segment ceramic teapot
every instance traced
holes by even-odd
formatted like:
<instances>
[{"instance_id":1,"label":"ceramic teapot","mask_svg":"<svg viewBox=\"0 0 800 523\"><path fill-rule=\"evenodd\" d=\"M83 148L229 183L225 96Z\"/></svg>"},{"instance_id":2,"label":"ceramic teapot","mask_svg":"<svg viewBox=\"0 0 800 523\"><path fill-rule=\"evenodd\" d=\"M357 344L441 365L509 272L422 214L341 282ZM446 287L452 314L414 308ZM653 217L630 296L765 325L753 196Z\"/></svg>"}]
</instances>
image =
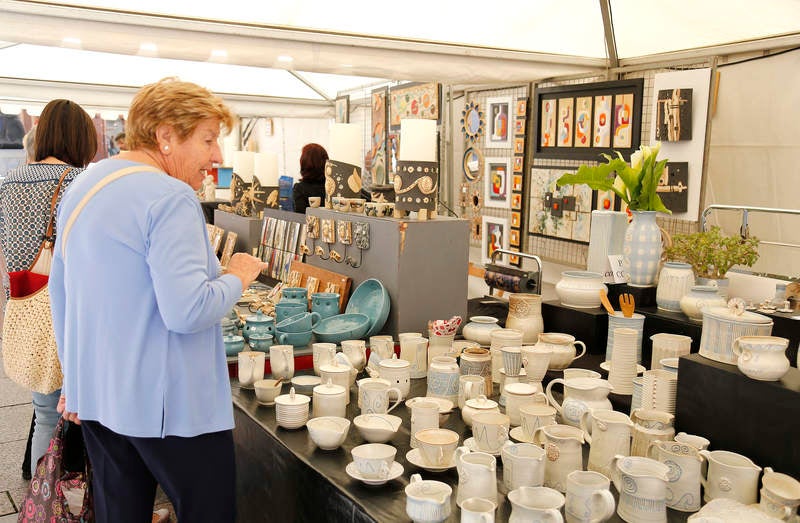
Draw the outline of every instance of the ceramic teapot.
<instances>
[{"instance_id":1,"label":"ceramic teapot","mask_svg":"<svg viewBox=\"0 0 800 523\"><path fill-rule=\"evenodd\" d=\"M566 381L561 378L554 379L547 385L546 394L549 401L560 413L563 423L575 427L579 427L581 417L584 412L593 409L599 409L614 410L608 398L608 394L614 389L607 380L587 377L578 377ZM563 403L559 403L553 396L552 387L558 383L564 385L564 396Z\"/></svg>"},{"instance_id":2,"label":"ceramic teapot","mask_svg":"<svg viewBox=\"0 0 800 523\"><path fill-rule=\"evenodd\" d=\"M275 336L275 321L273 317L263 314L260 310L254 315L250 315L246 317L245 325L242 330L242 334L246 341L249 342L251 334L259 334L263 336Z\"/></svg>"}]
</instances>

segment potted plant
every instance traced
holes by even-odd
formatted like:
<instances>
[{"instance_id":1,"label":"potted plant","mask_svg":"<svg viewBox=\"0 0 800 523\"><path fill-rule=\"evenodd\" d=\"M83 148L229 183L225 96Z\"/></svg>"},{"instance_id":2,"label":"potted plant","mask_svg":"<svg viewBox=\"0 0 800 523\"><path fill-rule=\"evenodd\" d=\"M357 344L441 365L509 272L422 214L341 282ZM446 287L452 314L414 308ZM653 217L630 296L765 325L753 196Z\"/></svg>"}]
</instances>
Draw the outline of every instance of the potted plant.
<instances>
[{"instance_id":1,"label":"potted plant","mask_svg":"<svg viewBox=\"0 0 800 523\"><path fill-rule=\"evenodd\" d=\"M665 250L665 257L670 260L683 261L691 265L696 277L708 280L722 280L730 268L736 265L751 267L759 258L758 249L758 238L752 237L743 239L735 236L724 236L719 227L714 226L707 231L688 234L677 234L672 237L672 245ZM698 281L698 285L709 282Z\"/></svg>"},{"instance_id":2,"label":"potted plant","mask_svg":"<svg viewBox=\"0 0 800 523\"><path fill-rule=\"evenodd\" d=\"M672 213L665 206L657 192L657 188L668 159L656 160L662 144L657 142L652 146L640 146L639 150L632 154L630 165L625 161L620 153L616 151L616 157L603 153L606 162L595 166L582 165L576 173L566 173L556 181L557 185L584 184L595 190L604 191L612 191L626 204L634 217L626 232L624 248L624 260L626 269L629 275L629 284L636 286L652 286L656 282L662 249L661 244L661 231L655 220L657 212Z\"/></svg>"}]
</instances>

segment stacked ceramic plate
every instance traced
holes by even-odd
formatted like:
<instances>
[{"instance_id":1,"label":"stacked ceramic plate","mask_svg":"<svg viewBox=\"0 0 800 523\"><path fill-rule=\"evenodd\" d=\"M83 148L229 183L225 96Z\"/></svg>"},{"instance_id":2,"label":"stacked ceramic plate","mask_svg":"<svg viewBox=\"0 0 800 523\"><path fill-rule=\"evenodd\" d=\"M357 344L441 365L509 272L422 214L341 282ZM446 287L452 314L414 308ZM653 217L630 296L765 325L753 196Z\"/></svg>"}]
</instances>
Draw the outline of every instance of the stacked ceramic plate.
<instances>
[{"instance_id":1,"label":"stacked ceramic plate","mask_svg":"<svg viewBox=\"0 0 800 523\"><path fill-rule=\"evenodd\" d=\"M632 381L633 390L632 391L631 407L630 412L632 413L636 409L642 407L642 397L643 381L643 377L637 376Z\"/></svg>"},{"instance_id":2,"label":"stacked ceramic plate","mask_svg":"<svg viewBox=\"0 0 800 523\"><path fill-rule=\"evenodd\" d=\"M637 352L639 340L638 338L639 334L635 329L623 327L614 329L613 340L614 345L611 357L611 363L608 380L612 387L614 392L618 394L630 395L633 391L633 380L637 375Z\"/></svg>"},{"instance_id":3,"label":"stacked ceramic plate","mask_svg":"<svg viewBox=\"0 0 800 523\"><path fill-rule=\"evenodd\" d=\"M276 409L276 419L279 426L288 429L295 429L303 427L309 419L309 406L311 398L301 394L296 394L293 386L288 394L280 395L275 399Z\"/></svg>"},{"instance_id":4,"label":"stacked ceramic plate","mask_svg":"<svg viewBox=\"0 0 800 523\"><path fill-rule=\"evenodd\" d=\"M675 415L675 406L677 387L677 374L662 369L646 371L643 376L642 395L642 408L654 409Z\"/></svg>"}]
</instances>

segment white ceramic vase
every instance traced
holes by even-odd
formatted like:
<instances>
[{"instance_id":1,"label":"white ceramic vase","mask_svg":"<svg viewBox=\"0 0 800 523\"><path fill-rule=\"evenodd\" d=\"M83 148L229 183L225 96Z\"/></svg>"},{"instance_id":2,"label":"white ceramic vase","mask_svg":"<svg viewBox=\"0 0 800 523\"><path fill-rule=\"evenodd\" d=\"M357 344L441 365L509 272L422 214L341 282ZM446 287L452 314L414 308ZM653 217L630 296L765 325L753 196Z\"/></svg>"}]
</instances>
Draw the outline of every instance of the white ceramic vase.
<instances>
[{"instance_id":1,"label":"white ceramic vase","mask_svg":"<svg viewBox=\"0 0 800 523\"><path fill-rule=\"evenodd\" d=\"M690 265L686 263L676 262L666 262L661 270L659 277L656 294L656 302L659 309L675 312L679 312L681 308L680 304L681 298L689 292L694 284L694 274Z\"/></svg>"},{"instance_id":2,"label":"white ceramic vase","mask_svg":"<svg viewBox=\"0 0 800 523\"><path fill-rule=\"evenodd\" d=\"M575 308L597 308L601 306L600 295L601 290L608 291L602 280L603 278L601 274L587 271L563 271L561 280L556 284L555 289L562 305Z\"/></svg>"},{"instance_id":3,"label":"white ceramic vase","mask_svg":"<svg viewBox=\"0 0 800 523\"><path fill-rule=\"evenodd\" d=\"M539 333L543 332L544 328L541 310L542 296L537 294L517 293L509 294L509 312L506 322L506 328L518 330L523 333L523 343L535 343Z\"/></svg>"}]
</instances>

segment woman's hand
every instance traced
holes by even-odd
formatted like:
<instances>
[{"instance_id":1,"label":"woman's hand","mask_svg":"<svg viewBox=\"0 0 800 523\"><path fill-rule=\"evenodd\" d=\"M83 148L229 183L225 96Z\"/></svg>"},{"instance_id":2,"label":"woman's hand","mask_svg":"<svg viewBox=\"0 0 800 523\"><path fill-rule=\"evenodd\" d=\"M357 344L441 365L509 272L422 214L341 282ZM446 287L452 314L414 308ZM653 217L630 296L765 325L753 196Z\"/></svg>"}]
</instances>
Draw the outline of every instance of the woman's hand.
<instances>
[{"instance_id":1,"label":"woman's hand","mask_svg":"<svg viewBox=\"0 0 800 523\"><path fill-rule=\"evenodd\" d=\"M231 258L227 266L227 273L236 276L241 280L243 291L247 289L252 282L256 279L262 270L266 269L268 265L255 257L245 253L235 253Z\"/></svg>"},{"instance_id":2,"label":"woman's hand","mask_svg":"<svg viewBox=\"0 0 800 523\"><path fill-rule=\"evenodd\" d=\"M59 399L57 407L57 412L61 414L66 420L76 424L80 426L80 420L78 417L77 413L71 412L66 412L66 398L62 395Z\"/></svg>"}]
</instances>

